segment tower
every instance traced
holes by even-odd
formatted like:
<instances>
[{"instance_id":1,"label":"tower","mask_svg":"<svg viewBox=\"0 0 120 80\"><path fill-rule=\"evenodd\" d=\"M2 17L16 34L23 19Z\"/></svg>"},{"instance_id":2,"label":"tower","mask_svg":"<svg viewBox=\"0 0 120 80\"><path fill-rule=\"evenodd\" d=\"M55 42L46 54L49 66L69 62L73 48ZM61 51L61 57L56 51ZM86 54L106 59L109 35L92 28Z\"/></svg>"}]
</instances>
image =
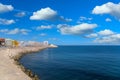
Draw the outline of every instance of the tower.
<instances>
[{"instance_id":1,"label":"tower","mask_svg":"<svg viewBox=\"0 0 120 80\"><path fill-rule=\"evenodd\" d=\"M49 44L48 41L44 41L43 44L47 46Z\"/></svg>"}]
</instances>

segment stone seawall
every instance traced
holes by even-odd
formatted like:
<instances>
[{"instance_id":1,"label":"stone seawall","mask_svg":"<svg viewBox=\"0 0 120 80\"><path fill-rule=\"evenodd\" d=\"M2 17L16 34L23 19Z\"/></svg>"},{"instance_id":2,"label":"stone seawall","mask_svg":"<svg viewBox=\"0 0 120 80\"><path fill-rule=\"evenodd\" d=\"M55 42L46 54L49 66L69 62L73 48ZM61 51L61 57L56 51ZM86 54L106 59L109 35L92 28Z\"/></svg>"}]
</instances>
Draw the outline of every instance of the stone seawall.
<instances>
[{"instance_id":1,"label":"stone seawall","mask_svg":"<svg viewBox=\"0 0 120 80\"><path fill-rule=\"evenodd\" d=\"M26 54L36 52L44 49L48 47L22 47L22 48L20 47L18 48L0 48L0 80L38 80L40 79L36 76L38 75L33 74L29 69L27 69L19 63L19 59L22 58L20 57Z\"/></svg>"}]
</instances>

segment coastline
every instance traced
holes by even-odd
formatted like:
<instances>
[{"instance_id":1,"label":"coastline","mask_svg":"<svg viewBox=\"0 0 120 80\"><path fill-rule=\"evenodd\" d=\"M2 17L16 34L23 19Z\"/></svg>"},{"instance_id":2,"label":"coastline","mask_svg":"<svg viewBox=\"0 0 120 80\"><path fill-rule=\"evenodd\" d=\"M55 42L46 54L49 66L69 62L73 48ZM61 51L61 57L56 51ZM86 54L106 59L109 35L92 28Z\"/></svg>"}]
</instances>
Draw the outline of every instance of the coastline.
<instances>
[{"instance_id":1,"label":"coastline","mask_svg":"<svg viewBox=\"0 0 120 80\"><path fill-rule=\"evenodd\" d=\"M32 73L32 71L29 71L31 70L25 68L22 64L20 64L19 60L23 55L31 53L40 51L48 47L22 47L24 48L19 47L17 48L1 48L0 51L0 60L1 58L0 65L0 78L2 78L2 80L39 80L38 76L37 75Z\"/></svg>"}]
</instances>

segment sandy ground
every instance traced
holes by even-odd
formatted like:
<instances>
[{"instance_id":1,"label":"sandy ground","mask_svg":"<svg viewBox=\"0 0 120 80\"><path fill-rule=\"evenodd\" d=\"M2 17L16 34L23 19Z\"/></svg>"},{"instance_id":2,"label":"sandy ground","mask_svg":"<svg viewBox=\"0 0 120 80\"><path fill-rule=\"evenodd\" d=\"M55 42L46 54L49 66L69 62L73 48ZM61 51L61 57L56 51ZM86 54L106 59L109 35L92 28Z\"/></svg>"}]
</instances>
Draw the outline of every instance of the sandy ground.
<instances>
[{"instance_id":1,"label":"sandy ground","mask_svg":"<svg viewBox=\"0 0 120 80\"><path fill-rule=\"evenodd\" d=\"M44 47L26 47L22 48L0 48L0 80L32 80L29 76L24 73L19 67L19 66L16 65L14 61L11 57L18 56L16 55L22 54L28 52L33 52L38 51L42 49L44 49Z\"/></svg>"}]
</instances>

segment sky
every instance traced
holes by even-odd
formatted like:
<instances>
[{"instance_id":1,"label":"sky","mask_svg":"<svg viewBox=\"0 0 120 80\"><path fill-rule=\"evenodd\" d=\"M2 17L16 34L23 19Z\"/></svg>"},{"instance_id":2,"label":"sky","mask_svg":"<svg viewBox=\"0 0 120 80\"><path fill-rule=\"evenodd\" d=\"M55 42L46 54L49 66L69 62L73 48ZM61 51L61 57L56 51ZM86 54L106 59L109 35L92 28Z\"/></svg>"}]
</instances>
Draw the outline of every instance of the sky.
<instances>
[{"instance_id":1,"label":"sky","mask_svg":"<svg viewBox=\"0 0 120 80\"><path fill-rule=\"evenodd\" d=\"M10 38L21 41L38 41L40 42L48 40L50 44L51 43L59 45L109 45L107 44L114 45L119 45L120 43L120 1L118 0L0 0L0 37L3 38Z\"/></svg>"}]
</instances>

